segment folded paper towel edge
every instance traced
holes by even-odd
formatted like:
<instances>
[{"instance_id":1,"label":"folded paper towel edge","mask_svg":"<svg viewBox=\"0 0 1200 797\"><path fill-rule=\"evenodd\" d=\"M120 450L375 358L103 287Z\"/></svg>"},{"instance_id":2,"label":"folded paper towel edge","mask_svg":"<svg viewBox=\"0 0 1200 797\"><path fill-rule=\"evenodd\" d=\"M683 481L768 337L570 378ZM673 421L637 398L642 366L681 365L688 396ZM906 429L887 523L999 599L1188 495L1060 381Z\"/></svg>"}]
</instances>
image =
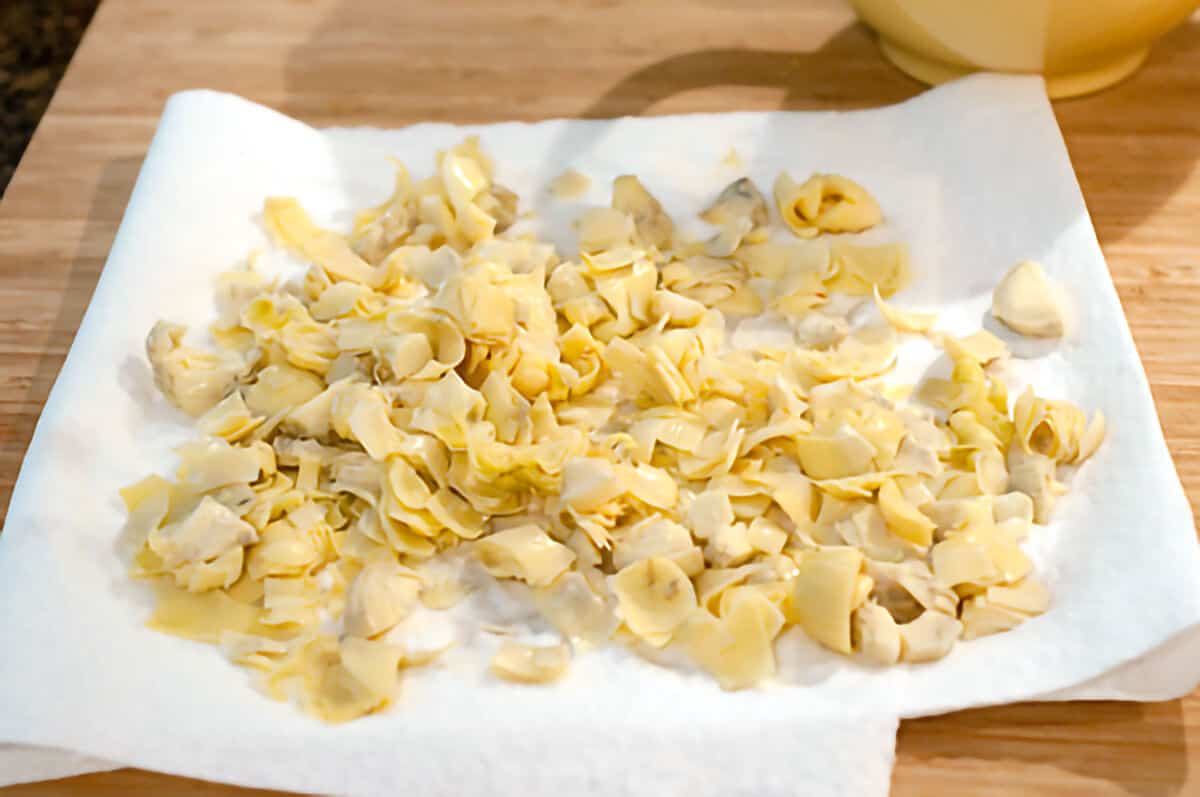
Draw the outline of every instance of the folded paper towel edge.
<instances>
[{"instance_id":1,"label":"folded paper towel edge","mask_svg":"<svg viewBox=\"0 0 1200 797\"><path fill-rule=\"evenodd\" d=\"M73 751L59 748L7 743L0 743L0 773L4 773L0 787L60 779L116 770L124 767L123 764L92 757Z\"/></svg>"},{"instance_id":2,"label":"folded paper towel edge","mask_svg":"<svg viewBox=\"0 0 1200 797\"><path fill-rule=\"evenodd\" d=\"M1134 702L1159 702L1177 699L1192 693L1200 683L1200 671L1195 664L1200 661L1200 623L1183 630L1153 649L1087 682L1047 693L1033 699L1038 702L1056 702L1076 700L1114 700Z\"/></svg>"},{"instance_id":3,"label":"folded paper towel edge","mask_svg":"<svg viewBox=\"0 0 1200 797\"><path fill-rule=\"evenodd\" d=\"M899 717L885 713L853 713L810 726L798 737L784 729L785 744L804 746L806 738L821 737L815 744L828 746L827 755L814 758L801 774L806 797L882 797L889 793L895 761ZM702 786L702 775L689 754L668 763L661 771L648 772L646 766L657 762L653 755L631 769L639 774L636 783L614 771L611 782L603 786L593 779L580 781L572 765L554 768L547 778L519 767L489 774L491 789L499 793L559 794L563 791L631 795L663 791L670 793L714 793ZM39 780L56 779L138 766L88 758L66 750L13 744L14 751L32 760L33 766L22 776L0 779L0 787ZM194 772L184 768L161 767L153 769L144 769L171 776L200 778L238 786L306 791L305 784L268 778L251 781L219 771ZM747 793L790 793L795 782L781 782L779 773L765 760L749 763L741 760ZM424 792L431 795L458 795L458 787L443 783ZM368 791L347 785L337 793L378 793L378 788ZM8 767L5 745L0 744L0 773ZM635 751L617 749L614 758L625 762ZM733 767L737 761L726 760L721 767ZM683 749L689 745L688 739L679 740Z\"/></svg>"}]
</instances>

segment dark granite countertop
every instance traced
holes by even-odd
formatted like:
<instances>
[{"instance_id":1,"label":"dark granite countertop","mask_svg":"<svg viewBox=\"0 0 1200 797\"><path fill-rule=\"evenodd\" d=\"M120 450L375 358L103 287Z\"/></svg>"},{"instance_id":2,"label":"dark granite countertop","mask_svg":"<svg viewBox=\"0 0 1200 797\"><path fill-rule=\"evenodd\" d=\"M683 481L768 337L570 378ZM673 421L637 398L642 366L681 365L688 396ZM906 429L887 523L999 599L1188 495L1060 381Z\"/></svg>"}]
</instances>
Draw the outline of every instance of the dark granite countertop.
<instances>
[{"instance_id":1,"label":"dark granite countertop","mask_svg":"<svg viewBox=\"0 0 1200 797\"><path fill-rule=\"evenodd\" d=\"M0 0L0 196L4 192L17 164L74 52L99 0Z\"/></svg>"}]
</instances>

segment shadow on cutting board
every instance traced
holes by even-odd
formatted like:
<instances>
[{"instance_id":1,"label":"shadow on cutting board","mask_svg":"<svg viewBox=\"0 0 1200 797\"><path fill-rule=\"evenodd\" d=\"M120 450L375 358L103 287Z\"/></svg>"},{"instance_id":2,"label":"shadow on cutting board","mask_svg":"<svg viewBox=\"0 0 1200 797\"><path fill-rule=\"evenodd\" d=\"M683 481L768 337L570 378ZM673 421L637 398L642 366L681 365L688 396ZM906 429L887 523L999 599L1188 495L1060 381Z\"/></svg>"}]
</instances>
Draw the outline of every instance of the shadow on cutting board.
<instances>
[{"instance_id":1,"label":"shadow on cutting board","mask_svg":"<svg viewBox=\"0 0 1200 797\"><path fill-rule=\"evenodd\" d=\"M917 794L934 781L948 793L965 795L1012 793L1030 794L1131 795L1138 797L1171 797L1195 792L1187 790L1188 761L1181 699L1157 703L1100 702L1050 703L1027 703L958 712L952 715L903 721L899 732L897 765L892 779L895 793ZM986 790L1005 782L1011 791ZM1005 780L1005 770L1018 781Z\"/></svg>"},{"instance_id":2,"label":"shadow on cutting board","mask_svg":"<svg viewBox=\"0 0 1200 797\"><path fill-rule=\"evenodd\" d=\"M815 51L803 52L717 48L678 53L629 73L579 113L578 117L595 119L680 112L750 110L831 111L873 108L898 103L920 94L926 88L881 60L869 31L858 25L850 25L837 32ZM732 87L761 101L721 103L721 91Z\"/></svg>"},{"instance_id":3,"label":"shadow on cutting board","mask_svg":"<svg viewBox=\"0 0 1200 797\"><path fill-rule=\"evenodd\" d=\"M1162 207L1188 179L1200 157L1200 65L1200 16L1172 31L1155 44L1144 67L1127 80L1097 94L1055 103L1055 111L1102 245L1119 242ZM1111 198L1102 204L1094 200L1104 193ZM1119 194L1121 202L1110 199ZM1144 134L1154 132L1153 140Z\"/></svg>"}]
</instances>

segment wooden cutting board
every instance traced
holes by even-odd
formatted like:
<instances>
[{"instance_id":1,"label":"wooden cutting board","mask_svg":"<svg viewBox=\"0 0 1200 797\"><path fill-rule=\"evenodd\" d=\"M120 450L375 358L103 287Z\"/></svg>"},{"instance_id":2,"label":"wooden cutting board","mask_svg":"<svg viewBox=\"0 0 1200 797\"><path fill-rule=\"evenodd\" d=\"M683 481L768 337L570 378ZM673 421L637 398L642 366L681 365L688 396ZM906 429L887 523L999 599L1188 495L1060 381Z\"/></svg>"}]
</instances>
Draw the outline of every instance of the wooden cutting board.
<instances>
[{"instance_id":1,"label":"wooden cutting board","mask_svg":"<svg viewBox=\"0 0 1200 797\"><path fill-rule=\"evenodd\" d=\"M91 295L165 99L177 90L204 86L234 92L317 125L399 125L426 120L462 122L757 109L851 109L898 102L923 90L882 61L869 37L841 2L684 0L564 2L560 0L405 2L397 0L104 0L0 207L0 500L5 506L36 419ZM1160 41L1143 70L1113 90L1056 105L1056 113L1153 387L1166 435L1194 508L1200 500L1200 68L1200 16ZM905 722L900 730L894 795L1200 795L1200 695L1183 699L1161 704L1087 703L1018 705ZM235 794L240 789L130 770L3 790L6 795Z\"/></svg>"}]
</instances>

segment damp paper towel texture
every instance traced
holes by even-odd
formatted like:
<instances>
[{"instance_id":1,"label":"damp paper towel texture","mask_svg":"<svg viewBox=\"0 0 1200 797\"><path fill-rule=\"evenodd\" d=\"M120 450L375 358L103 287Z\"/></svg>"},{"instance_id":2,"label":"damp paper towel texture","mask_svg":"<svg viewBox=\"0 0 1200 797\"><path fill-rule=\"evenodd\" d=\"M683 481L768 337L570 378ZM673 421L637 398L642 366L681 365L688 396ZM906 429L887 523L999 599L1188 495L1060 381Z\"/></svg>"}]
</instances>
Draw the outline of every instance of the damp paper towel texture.
<instances>
[{"instance_id":1,"label":"damp paper towel texture","mask_svg":"<svg viewBox=\"0 0 1200 797\"><path fill-rule=\"evenodd\" d=\"M1146 381L1040 79L978 76L944 86L898 106L850 113L747 113L463 127L432 123L399 130L316 130L239 98L207 92L187 92L170 99L95 295L30 444L0 545L0 784L125 765L259 787L345 793L409 790L423 794L519 793L534 795L611 793L877 795L887 793L898 718L1019 700L1083 698L1166 699L1194 686L1200 599L1198 553L1192 516L1161 434ZM635 172L681 222L694 216L723 185L745 173L766 189L779 171L843 173L877 196L887 223L866 237L910 242L916 278L896 305L939 312L943 329L962 334L986 324L1014 347L1011 381L1107 414L1110 438L1076 476L1050 527L1036 530L1027 546L1053 595L1052 609L1011 632L960 644L938 663L876 670L823 651L795 632L779 643L780 677L768 688L726 694L704 675L648 663L617 647L577 657L565 681L537 689L501 683L487 673L480 635L467 635L443 665L407 672L393 708L347 725L328 727L256 692L245 670L228 664L217 649L147 631L148 597L128 580L116 542L124 517L116 490L155 469L170 472L170 448L193 435L186 421L155 392L142 350L144 335L160 317L201 327L213 318L213 277L267 243L257 219L264 196L295 195L323 224L348 225L351 210L376 203L390 192L395 156L419 176L432 170L434 153L475 132L498 165L498 179L538 215L526 224L573 252L569 220L587 207L607 203L612 177ZM1012 263L1037 258L1066 290L1072 323L1064 341L1034 345L994 328L986 315L991 289ZM553 200L544 186L568 167L591 176L593 188L575 201ZM724 157L733 146L743 164L735 170Z\"/></svg>"}]
</instances>

